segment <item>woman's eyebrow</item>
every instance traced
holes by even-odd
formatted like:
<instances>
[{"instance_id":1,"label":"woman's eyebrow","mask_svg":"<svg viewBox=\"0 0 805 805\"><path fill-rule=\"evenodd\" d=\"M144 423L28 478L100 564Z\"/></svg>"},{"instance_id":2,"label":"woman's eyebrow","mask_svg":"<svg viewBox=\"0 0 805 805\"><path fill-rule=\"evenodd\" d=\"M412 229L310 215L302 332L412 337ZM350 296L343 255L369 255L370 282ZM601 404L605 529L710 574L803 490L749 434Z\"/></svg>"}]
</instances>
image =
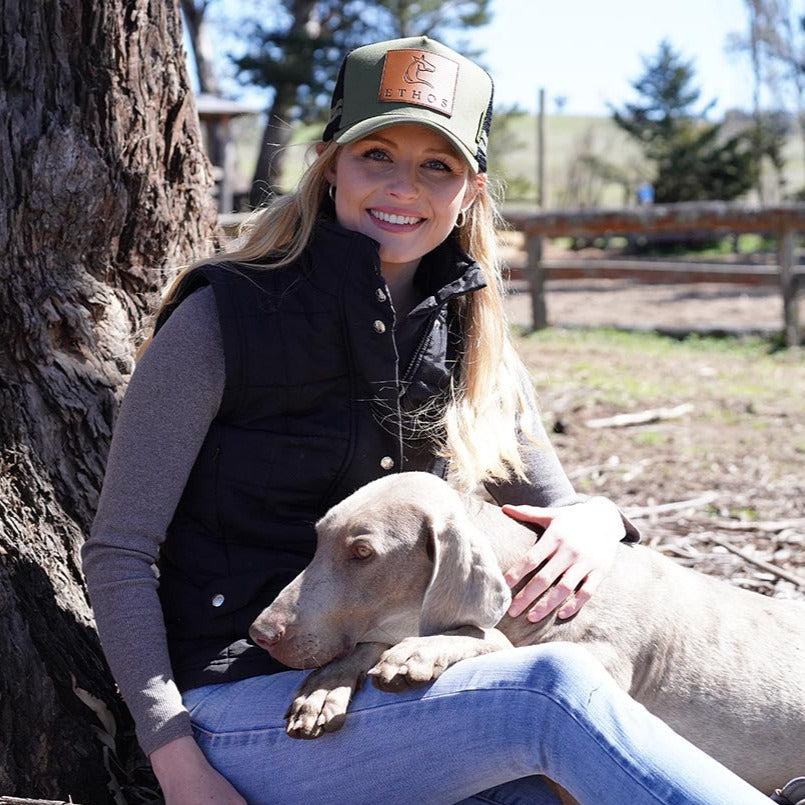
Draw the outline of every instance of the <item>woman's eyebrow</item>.
<instances>
[{"instance_id":1,"label":"woman's eyebrow","mask_svg":"<svg viewBox=\"0 0 805 805\"><path fill-rule=\"evenodd\" d=\"M376 133L372 133L363 138L360 142L366 143L371 142L378 142L387 145L391 147L398 147L396 142Z\"/></svg>"}]
</instances>

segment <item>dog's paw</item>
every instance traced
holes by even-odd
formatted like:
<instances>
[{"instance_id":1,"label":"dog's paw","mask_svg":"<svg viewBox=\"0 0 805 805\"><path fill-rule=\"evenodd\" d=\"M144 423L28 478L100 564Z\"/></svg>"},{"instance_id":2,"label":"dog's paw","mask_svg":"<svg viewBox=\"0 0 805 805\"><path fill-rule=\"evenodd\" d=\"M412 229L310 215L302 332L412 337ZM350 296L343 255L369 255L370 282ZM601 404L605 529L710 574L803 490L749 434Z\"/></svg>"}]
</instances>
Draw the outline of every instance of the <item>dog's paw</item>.
<instances>
[{"instance_id":1,"label":"dog's paw","mask_svg":"<svg viewBox=\"0 0 805 805\"><path fill-rule=\"evenodd\" d=\"M440 637L436 636L409 637L384 652L377 664L367 672L376 687L387 692L398 692L416 685L420 685L437 679L452 662L442 649Z\"/></svg>"},{"instance_id":2,"label":"dog's paw","mask_svg":"<svg viewBox=\"0 0 805 805\"><path fill-rule=\"evenodd\" d=\"M290 737L302 739L314 739L325 733L339 730L343 725L346 718L347 709L353 693L353 687L349 685L330 688L317 686L306 682L298 692L285 715L286 721L286 732Z\"/></svg>"},{"instance_id":3,"label":"dog's paw","mask_svg":"<svg viewBox=\"0 0 805 805\"><path fill-rule=\"evenodd\" d=\"M361 687L365 678L367 668L375 664L389 644L363 643L357 645L351 652L311 672L302 683L285 715L287 734L292 737L306 739L316 738L325 733L339 730L344 724L348 707L355 691Z\"/></svg>"}]
</instances>

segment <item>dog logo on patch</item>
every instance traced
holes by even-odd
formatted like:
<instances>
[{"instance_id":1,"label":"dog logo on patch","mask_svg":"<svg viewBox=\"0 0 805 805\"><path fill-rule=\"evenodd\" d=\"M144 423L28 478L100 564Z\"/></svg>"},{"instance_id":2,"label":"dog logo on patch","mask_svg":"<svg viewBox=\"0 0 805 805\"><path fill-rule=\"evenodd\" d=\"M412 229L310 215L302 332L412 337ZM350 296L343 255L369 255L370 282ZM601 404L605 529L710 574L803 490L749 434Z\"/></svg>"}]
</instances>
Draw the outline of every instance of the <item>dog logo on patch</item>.
<instances>
[{"instance_id":1,"label":"dog logo on patch","mask_svg":"<svg viewBox=\"0 0 805 805\"><path fill-rule=\"evenodd\" d=\"M405 72L403 76L404 81L410 84L421 83L433 88L432 84L424 78L424 75L435 72L435 66L428 62L423 55L418 56L414 55L411 62Z\"/></svg>"},{"instance_id":2,"label":"dog logo on patch","mask_svg":"<svg viewBox=\"0 0 805 805\"><path fill-rule=\"evenodd\" d=\"M458 63L452 59L438 54L411 49L389 51L385 56L382 76L378 93L378 100L383 102L411 104L430 108L448 116L452 116L459 68Z\"/></svg>"}]
</instances>

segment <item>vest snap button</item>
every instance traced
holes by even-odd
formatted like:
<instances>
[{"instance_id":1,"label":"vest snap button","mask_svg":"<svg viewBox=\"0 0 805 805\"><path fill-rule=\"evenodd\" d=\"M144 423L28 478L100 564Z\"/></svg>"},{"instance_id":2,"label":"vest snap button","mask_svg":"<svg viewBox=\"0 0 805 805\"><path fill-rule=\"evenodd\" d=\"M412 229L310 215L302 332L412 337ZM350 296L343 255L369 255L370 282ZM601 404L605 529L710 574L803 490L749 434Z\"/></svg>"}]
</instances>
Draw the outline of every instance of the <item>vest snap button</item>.
<instances>
[{"instance_id":1,"label":"vest snap button","mask_svg":"<svg viewBox=\"0 0 805 805\"><path fill-rule=\"evenodd\" d=\"M380 288L378 288L375 293L376 295L376 299L380 302L385 302L387 298L386 293Z\"/></svg>"},{"instance_id":2,"label":"vest snap button","mask_svg":"<svg viewBox=\"0 0 805 805\"><path fill-rule=\"evenodd\" d=\"M225 596L219 593L213 596L211 600L212 606L216 608L222 606L225 600Z\"/></svg>"},{"instance_id":3,"label":"vest snap button","mask_svg":"<svg viewBox=\"0 0 805 805\"><path fill-rule=\"evenodd\" d=\"M386 328L385 324L379 320L374 321L374 328L376 332L381 334L385 332Z\"/></svg>"},{"instance_id":4,"label":"vest snap button","mask_svg":"<svg viewBox=\"0 0 805 805\"><path fill-rule=\"evenodd\" d=\"M381 459L380 464L381 468L385 470L389 470L393 468L395 464L394 460L390 456L385 456Z\"/></svg>"}]
</instances>

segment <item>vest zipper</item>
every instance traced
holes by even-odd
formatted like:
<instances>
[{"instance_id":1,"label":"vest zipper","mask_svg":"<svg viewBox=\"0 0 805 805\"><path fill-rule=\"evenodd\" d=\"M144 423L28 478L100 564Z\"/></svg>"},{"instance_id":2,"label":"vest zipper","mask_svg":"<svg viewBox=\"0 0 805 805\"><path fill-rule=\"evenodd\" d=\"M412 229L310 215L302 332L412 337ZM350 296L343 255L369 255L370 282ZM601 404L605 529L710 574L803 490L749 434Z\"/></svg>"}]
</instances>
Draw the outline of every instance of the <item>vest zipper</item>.
<instances>
[{"instance_id":1,"label":"vest zipper","mask_svg":"<svg viewBox=\"0 0 805 805\"><path fill-rule=\"evenodd\" d=\"M405 394L405 389L422 362L425 350L433 335L433 329L435 321L441 313L441 307L430 315L428 325L423 336L416 348L401 380L397 395L401 398Z\"/></svg>"},{"instance_id":2,"label":"vest zipper","mask_svg":"<svg viewBox=\"0 0 805 805\"><path fill-rule=\"evenodd\" d=\"M219 443L215 448L212 458L214 473L214 493L215 521L217 525L219 535L223 541L225 539L220 514L221 509L220 504L220 463L219 458L221 449L220 446L220 432L218 435Z\"/></svg>"}]
</instances>

